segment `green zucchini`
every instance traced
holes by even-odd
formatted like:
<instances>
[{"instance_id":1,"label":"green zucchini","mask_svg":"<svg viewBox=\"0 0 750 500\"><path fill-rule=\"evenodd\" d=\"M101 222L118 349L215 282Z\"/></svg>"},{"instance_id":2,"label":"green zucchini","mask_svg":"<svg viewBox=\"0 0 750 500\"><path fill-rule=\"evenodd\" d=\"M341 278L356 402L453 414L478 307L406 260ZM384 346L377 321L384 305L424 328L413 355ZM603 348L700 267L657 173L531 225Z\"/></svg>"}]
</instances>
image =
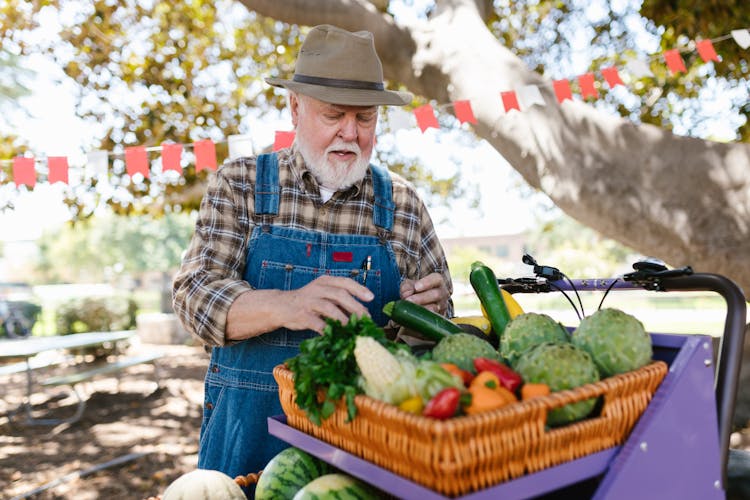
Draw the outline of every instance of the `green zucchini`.
<instances>
[{"instance_id":1,"label":"green zucchini","mask_svg":"<svg viewBox=\"0 0 750 500\"><path fill-rule=\"evenodd\" d=\"M463 331L459 326L448 319L418 304L405 300L397 300L387 303L383 308L383 312L398 324L424 336L425 338L439 342L443 338L448 335L459 333Z\"/></svg>"},{"instance_id":2,"label":"green zucchini","mask_svg":"<svg viewBox=\"0 0 750 500\"><path fill-rule=\"evenodd\" d=\"M482 262L477 261L472 264L469 278L472 286L480 301L495 334L500 339L506 326L511 319L510 314L503 297L494 272Z\"/></svg>"}]
</instances>

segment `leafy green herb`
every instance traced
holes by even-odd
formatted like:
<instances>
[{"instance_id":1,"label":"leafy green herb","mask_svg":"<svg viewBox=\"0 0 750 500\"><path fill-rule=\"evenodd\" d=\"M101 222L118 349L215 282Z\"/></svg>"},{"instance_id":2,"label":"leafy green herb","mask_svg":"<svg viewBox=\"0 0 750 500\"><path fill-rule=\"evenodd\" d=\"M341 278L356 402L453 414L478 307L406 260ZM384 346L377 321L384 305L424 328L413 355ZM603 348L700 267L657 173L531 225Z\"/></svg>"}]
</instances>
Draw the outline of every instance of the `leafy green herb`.
<instances>
[{"instance_id":1,"label":"leafy green herb","mask_svg":"<svg viewBox=\"0 0 750 500\"><path fill-rule=\"evenodd\" d=\"M384 331L367 316L359 317L352 315L347 324L343 326L340 321L328 319L322 335L302 341L299 354L287 360L286 365L294 374L297 405L306 412L312 422L318 425L335 411L335 402L344 397L347 409L348 422L356 416L354 397L362 392L358 385L357 380L360 373L353 353L357 336L369 336L374 338L390 350L408 349L405 345L396 343L386 338Z\"/></svg>"}]
</instances>

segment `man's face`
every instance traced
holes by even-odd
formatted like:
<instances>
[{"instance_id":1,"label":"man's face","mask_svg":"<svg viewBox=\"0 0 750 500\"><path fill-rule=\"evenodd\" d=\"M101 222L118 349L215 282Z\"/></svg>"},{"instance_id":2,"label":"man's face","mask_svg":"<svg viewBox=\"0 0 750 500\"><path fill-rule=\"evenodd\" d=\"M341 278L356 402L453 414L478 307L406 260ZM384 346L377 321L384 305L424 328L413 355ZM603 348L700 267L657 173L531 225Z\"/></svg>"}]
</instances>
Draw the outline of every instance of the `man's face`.
<instances>
[{"instance_id":1,"label":"man's face","mask_svg":"<svg viewBox=\"0 0 750 500\"><path fill-rule=\"evenodd\" d=\"M330 104L305 95L291 93L290 100L292 118L296 131L295 140L308 167L321 185L329 189L338 190L346 189L363 178L366 173L373 150L378 113L377 106L351 106Z\"/></svg>"}]
</instances>

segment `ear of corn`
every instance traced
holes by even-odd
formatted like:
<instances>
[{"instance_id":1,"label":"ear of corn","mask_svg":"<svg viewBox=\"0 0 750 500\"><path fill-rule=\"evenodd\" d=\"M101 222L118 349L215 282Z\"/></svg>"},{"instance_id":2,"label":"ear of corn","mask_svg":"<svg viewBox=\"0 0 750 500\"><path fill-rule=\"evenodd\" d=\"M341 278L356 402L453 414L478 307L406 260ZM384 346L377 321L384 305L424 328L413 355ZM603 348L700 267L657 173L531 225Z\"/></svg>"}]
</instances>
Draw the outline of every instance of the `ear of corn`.
<instances>
[{"instance_id":1,"label":"ear of corn","mask_svg":"<svg viewBox=\"0 0 750 500\"><path fill-rule=\"evenodd\" d=\"M403 375L401 365L395 356L375 339L367 336L357 336L354 353L356 361L365 382L365 393L377 399L386 400L392 386L396 384Z\"/></svg>"},{"instance_id":2,"label":"ear of corn","mask_svg":"<svg viewBox=\"0 0 750 500\"><path fill-rule=\"evenodd\" d=\"M394 354L372 337L358 336L355 344L354 355L361 374L359 382L361 387L368 396L397 406L410 398L420 397L423 403L428 401L444 388L449 387L463 388L463 381L447 372L436 362L417 359L407 352L398 351Z\"/></svg>"}]
</instances>

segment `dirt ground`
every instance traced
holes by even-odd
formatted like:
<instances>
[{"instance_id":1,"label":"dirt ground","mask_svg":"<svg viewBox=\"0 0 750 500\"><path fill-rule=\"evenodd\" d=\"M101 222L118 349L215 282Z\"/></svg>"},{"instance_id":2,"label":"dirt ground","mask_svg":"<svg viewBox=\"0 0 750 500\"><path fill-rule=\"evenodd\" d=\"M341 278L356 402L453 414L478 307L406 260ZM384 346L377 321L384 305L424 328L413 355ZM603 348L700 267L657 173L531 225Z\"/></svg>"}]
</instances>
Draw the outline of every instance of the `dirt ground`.
<instances>
[{"instance_id":1,"label":"dirt ground","mask_svg":"<svg viewBox=\"0 0 750 500\"><path fill-rule=\"evenodd\" d=\"M82 391L88 399L83 417L77 423L52 427L30 427L8 419L7 412L21 403L25 384L24 374L0 377L3 395L0 399L0 498L66 499L89 500L104 498L119 499L144 499L161 494L169 483L184 473L194 469L197 462L197 448L203 393L202 380L209 357L199 346L140 345L139 350L161 350L165 355L158 363L160 386L156 386L152 367L147 365L131 368L120 376L118 392L117 378L100 378L84 385ZM35 394L32 400L36 416L69 416L75 411L75 400L63 389ZM746 387L750 384L750 369L746 366L743 371L738 411L746 423L750 414ZM750 450L750 429L733 434L732 447ZM124 460L94 472L89 469L118 460Z\"/></svg>"},{"instance_id":2,"label":"dirt ground","mask_svg":"<svg viewBox=\"0 0 750 500\"><path fill-rule=\"evenodd\" d=\"M158 361L159 388L155 382L153 367L149 365L134 367L121 374L119 382L113 377L101 377L81 386L82 392L88 399L83 417L73 424L62 424L55 427L22 425L21 415L8 420L7 412L18 404L25 389L25 374L0 377L3 394L0 411L0 458L0 498L68 499L89 500L105 498L120 499L142 499L161 494L168 484L182 474L195 469L197 462L197 446L202 410L203 387L202 382L208 357L202 348L185 346L141 345L138 349L163 351L165 356ZM67 417L74 413L76 401L64 388L48 390L49 395L37 394L32 399L36 417ZM89 474L87 469L115 460L131 459ZM55 483L52 487L28 497L28 493Z\"/></svg>"}]
</instances>

